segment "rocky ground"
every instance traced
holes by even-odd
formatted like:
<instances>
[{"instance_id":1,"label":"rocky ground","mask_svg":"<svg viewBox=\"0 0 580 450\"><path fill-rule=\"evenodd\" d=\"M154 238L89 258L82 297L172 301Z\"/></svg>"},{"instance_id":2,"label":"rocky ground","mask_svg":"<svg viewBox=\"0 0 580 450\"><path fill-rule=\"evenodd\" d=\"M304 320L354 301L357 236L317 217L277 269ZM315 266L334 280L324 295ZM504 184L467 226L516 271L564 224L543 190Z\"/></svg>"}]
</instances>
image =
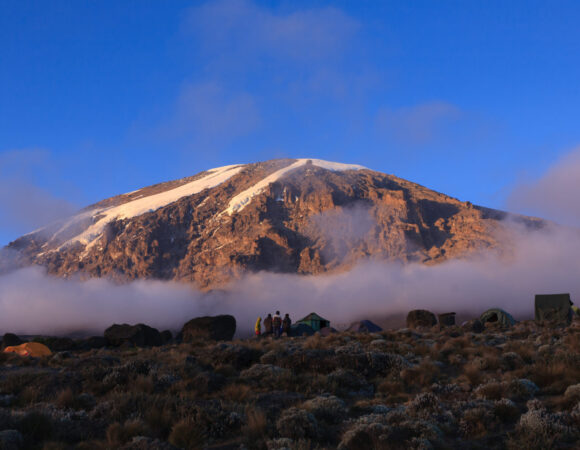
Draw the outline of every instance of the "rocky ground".
<instances>
[{"instance_id":1,"label":"rocky ground","mask_svg":"<svg viewBox=\"0 0 580 450\"><path fill-rule=\"evenodd\" d=\"M478 334L469 326L422 330L400 329L371 334L337 333L332 335L275 339L267 338L220 342L204 340L148 348L134 347L109 348L56 352L52 357L26 358L11 354L0 354L0 448L65 449L169 449L173 448L250 449L377 449L482 448L533 449L580 448L580 319L569 327L557 329L538 328L533 322L522 322L507 330L490 326Z\"/></svg>"}]
</instances>

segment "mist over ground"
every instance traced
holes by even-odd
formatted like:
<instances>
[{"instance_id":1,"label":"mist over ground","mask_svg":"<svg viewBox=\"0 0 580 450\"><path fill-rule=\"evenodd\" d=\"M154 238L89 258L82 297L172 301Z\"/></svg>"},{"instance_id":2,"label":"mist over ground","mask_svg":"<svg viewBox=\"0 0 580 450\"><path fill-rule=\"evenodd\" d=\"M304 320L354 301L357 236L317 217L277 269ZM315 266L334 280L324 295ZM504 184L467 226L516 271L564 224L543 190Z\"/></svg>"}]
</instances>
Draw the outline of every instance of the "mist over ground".
<instances>
[{"instance_id":1,"label":"mist over ground","mask_svg":"<svg viewBox=\"0 0 580 450\"><path fill-rule=\"evenodd\" d=\"M492 251L484 252L463 260L454 260L431 266L416 264L405 265L367 260L344 272L318 276L266 273L252 274L233 282L222 291L203 293L186 284L152 280L142 280L120 285L105 279L69 280L46 275L41 267L25 268L0 276L0 333L13 332L21 334L37 334L100 333L113 323L145 323L160 329L178 330L189 319L201 315L233 314L238 322L238 335L243 336L251 333L256 317L279 310L297 320L314 310L335 324L345 323L362 318L375 319L403 313L416 308L425 308L437 313L453 311L471 313L475 317L489 307L502 307L519 319L533 318L534 294L570 292L573 299L580 298L580 234L578 230L555 226L533 231L511 224L506 235L513 250L500 255Z\"/></svg>"}]
</instances>

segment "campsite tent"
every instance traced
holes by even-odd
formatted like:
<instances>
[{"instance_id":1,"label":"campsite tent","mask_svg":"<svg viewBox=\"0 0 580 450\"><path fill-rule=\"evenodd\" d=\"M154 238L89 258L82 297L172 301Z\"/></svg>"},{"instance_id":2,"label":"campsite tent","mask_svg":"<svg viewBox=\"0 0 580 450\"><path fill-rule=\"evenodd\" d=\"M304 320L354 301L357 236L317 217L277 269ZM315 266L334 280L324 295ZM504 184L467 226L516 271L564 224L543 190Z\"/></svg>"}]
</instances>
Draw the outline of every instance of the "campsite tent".
<instances>
[{"instance_id":1,"label":"campsite tent","mask_svg":"<svg viewBox=\"0 0 580 450\"><path fill-rule=\"evenodd\" d=\"M381 332L383 329L369 320L362 320L357 322L352 323L346 331L348 332L363 333L372 333Z\"/></svg>"},{"instance_id":2,"label":"campsite tent","mask_svg":"<svg viewBox=\"0 0 580 450\"><path fill-rule=\"evenodd\" d=\"M317 314L313 312L307 316L297 322L297 324L305 324L311 327L314 331L318 331L322 328L330 326L330 322Z\"/></svg>"},{"instance_id":3,"label":"campsite tent","mask_svg":"<svg viewBox=\"0 0 580 450\"><path fill-rule=\"evenodd\" d=\"M498 322L501 326L506 327L513 326L516 322L514 318L510 314L503 310L498 308L494 308L486 311L480 317L480 321L484 324L487 322L491 322L493 323Z\"/></svg>"},{"instance_id":4,"label":"campsite tent","mask_svg":"<svg viewBox=\"0 0 580 450\"><path fill-rule=\"evenodd\" d=\"M562 323L570 324L572 318L570 294L555 294L551 295L535 295L535 321L539 323L547 322L554 323Z\"/></svg>"},{"instance_id":5,"label":"campsite tent","mask_svg":"<svg viewBox=\"0 0 580 450\"><path fill-rule=\"evenodd\" d=\"M35 342L29 342L16 346L9 346L4 349L4 353L16 353L22 356L33 356L31 357L47 356L52 354L51 350L43 344Z\"/></svg>"}]
</instances>

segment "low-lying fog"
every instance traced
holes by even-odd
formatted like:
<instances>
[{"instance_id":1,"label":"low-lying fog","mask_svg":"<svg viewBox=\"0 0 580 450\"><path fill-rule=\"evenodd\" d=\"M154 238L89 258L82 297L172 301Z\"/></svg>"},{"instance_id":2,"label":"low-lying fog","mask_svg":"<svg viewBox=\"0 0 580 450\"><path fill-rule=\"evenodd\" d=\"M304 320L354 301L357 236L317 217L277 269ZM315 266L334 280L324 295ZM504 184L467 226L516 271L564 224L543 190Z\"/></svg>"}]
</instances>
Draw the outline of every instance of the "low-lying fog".
<instances>
[{"instance_id":1,"label":"low-lying fog","mask_svg":"<svg viewBox=\"0 0 580 450\"><path fill-rule=\"evenodd\" d=\"M580 294L580 234L575 230L553 226L540 231L529 231L517 225L510 225L510 237L513 253L501 256L488 252L474 256L467 260L455 260L432 266L413 264L404 266L373 261L363 262L347 272L321 276L305 276L265 273L253 274L231 284L225 292L203 293L179 283L147 280L118 285L104 279L94 279L84 282L47 276L41 268L29 268L18 270L0 277L0 333L37 334L100 333L113 323L145 323L161 329L178 330L189 319L197 316L229 313L237 318L239 335L250 333L257 316L278 310L289 313L295 321L314 310L335 324L345 323L362 318L378 320L387 316L403 314L412 309L425 308L437 313L450 311L465 312L476 315L491 307L502 307L519 319L532 318L534 294L570 292L575 300Z\"/></svg>"}]
</instances>

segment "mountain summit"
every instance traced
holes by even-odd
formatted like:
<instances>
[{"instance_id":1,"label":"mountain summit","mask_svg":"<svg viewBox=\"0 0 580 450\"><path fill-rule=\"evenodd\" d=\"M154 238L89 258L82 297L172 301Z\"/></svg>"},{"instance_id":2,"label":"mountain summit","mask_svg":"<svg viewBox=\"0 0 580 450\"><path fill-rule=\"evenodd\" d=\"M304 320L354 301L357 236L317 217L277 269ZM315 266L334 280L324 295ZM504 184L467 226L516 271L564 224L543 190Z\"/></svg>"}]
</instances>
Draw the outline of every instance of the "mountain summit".
<instances>
[{"instance_id":1,"label":"mountain summit","mask_svg":"<svg viewBox=\"0 0 580 450\"><path fill-rule=\"evenodd\" d=\"M76 215L24 236L9 244L8 248L17 250L21 264L38 264L46 267L49 273L66 277L76 274L86 277L110 277L121 280L144 278L168 279L192 282L203 288L217 287L244 273L264 270L290 273L317 274L344 269L363 259L432 263L465 256L479 250L501 248L497 232L501 230L506 213L472 205L399 178L359 166L312 159L279 159L259 163L226 166L202 172L194 176L151 186L101 201L82 210Z\"/></svg>"}]
</instances>

